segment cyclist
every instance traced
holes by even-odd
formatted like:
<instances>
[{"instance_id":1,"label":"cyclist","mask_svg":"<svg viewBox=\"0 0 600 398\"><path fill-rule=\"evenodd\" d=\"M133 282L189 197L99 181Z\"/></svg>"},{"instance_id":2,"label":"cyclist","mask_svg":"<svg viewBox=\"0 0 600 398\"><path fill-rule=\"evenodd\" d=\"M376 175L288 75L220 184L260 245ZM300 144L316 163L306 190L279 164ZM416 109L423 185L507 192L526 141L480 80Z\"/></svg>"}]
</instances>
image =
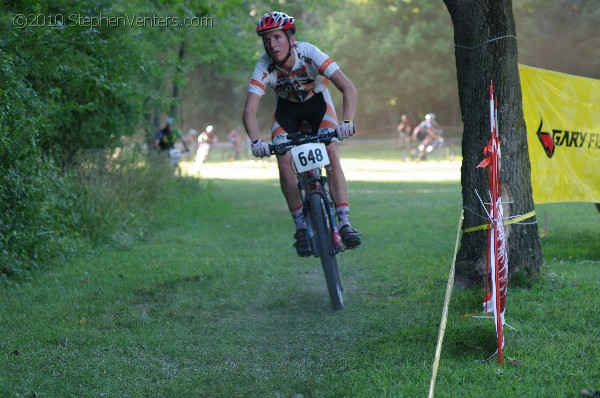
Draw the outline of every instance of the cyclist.
<instances>
[{"instance_id":1,"label":"cyclist","mask_svg":"<svg viewBox=\"0 0 600 398\"><path fill-rule=\"evenodd\" d=\"M212 124L206 127L205 131L201 133L198 137L198 147L195 159L196 161L196 166L199 172L203 163L208 157L210 151L212 147L217 141L217 135L216 137Z\"/></svg>"},{"instance_id":2,"label":"cyclist","mask_svg":"<svg viewBox=\"0 0 600 398\"><path fill-rule=\"evenodd\" d=\"M294 133L300 130L304 122L308 123L315 134L321 128L339 128L342 138L350 137L355 132L352 120L355 116L357 97L356 88L331 58L310 43L297 41L295 37L295 22L294 18L282 12L273 11L262 16L257 23L256 32L262 39L265 52L256 65L251 78L243 114L243 121L247 134L252 142L251 149L255 157L270 156L268 143L262 140L258 129L257 112L261 98L265 93L267 86L272 86L277 97L273 124L271 128L271 136L273 144L286 143L288 132ZM342 241L347 248L357 248L361 243L361 235L350 223L346 178L341 166L338 150L339 142L332 142L327 148L331 166L328 174L332 197L335 203ZM301 198L297 186L297 180L291 165L291 154L277 157L281 188L296 227L295 240L294 245L299 256L310 256L311 250L305 223ZM337 117L327 85L330 80L343 95L343 122L338 125Z\"/></svg>"},{"instance_id":3,"label":"cyclist","mask_svg":"<svg viewBox=\"0 0 600 398\"><path fill-rule=\"evenodd\" d=\"M409 149L413 128L413 124L406 114L401 114L401 121L396 129L398 136L398 140L399 144L403 144L407 150Z\"/></svg>"},{"instance_id":4,"label":"cyclist","mask_svg":"<svg viewBox=\"0 0 600 398\"><path fill-rule=\"evenodd\" d=\"M241 147L241 143L239 134L240 126L238 125L228 133L227 139L231 147L231 152L229 158L230 162L231 161L239 160L240 156Z\"/></svg>"},{"instance_id":5,"label":"cyclist","mask_svg":"<svg viewBox=\"0 0 600 398\"><path fill-rule=\"evenodd\" d=\"M154 146L158 149L162 151L173 149L175 144L178 140L182 138L180 132L174 125L175 122L173 117L168 117L164 128L160 129L155 135Z\"/></svg>"},{"instance_id":6,"label":"cyclist","mask_svg":"<svg viewBox=\"0 0 600 398\"><path fill-rule=\"evenodd\" d=\"M436 120L436 115L433 113L428 113L423 121L416 126L413 132L413 139L420 142L417 155L420 160L425 160L428 154L433 151L433 149L442 145L443 144L443 140L442 136L443 132Z\"/></svg>"},{"instance_id":7,"label":"cyclist","mask_svg":"<svg viewBox=\"0 0 600 398\"><path fill-rule=\"evenodd\" d=\"M188 150L187 144L183 138L180 130L174 127L175 121L173 117L168 117L164 128L159 130L155 135L154 146L162 153L168 154L172 169L179 175L181 175L180 161L181 155L180 151L175 151L175 144L179 141L186 151Z\"/></svg>"},{"instance_id":8,"label":"cyclist","mask_svg":"<svg viewBox=\"0 0 600 398\"><path fill-rule=\"evenodd\" d=\"M397 127L396 129L398 134L399 140L401 141L405 141L410 138L411 135L413 130L413 125L412 123L406 114L402 114L404 115L401 115L401 121Z\"/></svg>"}]
</instances>

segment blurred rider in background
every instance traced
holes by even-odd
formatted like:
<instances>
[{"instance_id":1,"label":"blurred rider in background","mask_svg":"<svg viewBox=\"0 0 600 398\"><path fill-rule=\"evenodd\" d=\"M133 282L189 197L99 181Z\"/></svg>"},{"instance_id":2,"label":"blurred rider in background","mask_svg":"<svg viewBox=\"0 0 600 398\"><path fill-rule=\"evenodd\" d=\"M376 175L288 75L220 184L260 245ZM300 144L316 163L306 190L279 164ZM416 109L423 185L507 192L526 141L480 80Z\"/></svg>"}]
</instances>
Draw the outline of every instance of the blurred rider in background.
<instances>
[{"instance_id":1,"label":"blurred rider in background","mask_svg":"<svg viewBox=\"0 0 600 398\"><path fill-rule=\"evenodd\" d=\"M175 119L171 117L168 117L164 128L159 130L155 136L154 147L163 153L167 153L169 157L172 169L179 175L181 175L180 161L182 152L182 150L174 146L178 143L179 147L183 146L184 150L188 150L187 144L183 138L180 130L175 127Z\"/></svg>"},{"instance_id":2,"label":"blurred rider in background","mask_svg":"<svg viewBox=\"0 0 600 398\"><path fill-rule=\"evenodd\" d=\"M181 133L175 126L175 121L173 117L168 117L166 121L165 127L161 129L155 134L154 145L156 149L163 151L173 149L175 144L178 140L182 138Z\"/></svg>"},{"instance_id":3,"label":"blurred rider in background","mask_svg":"<svg viewBox=\"0 0 600 398\"><path fill-rule=\"evenodd\" d=\"M230 161L240 160L241 144L241 137L239 136L239 132L241 127L238 125L228 133L227 140L231 147L231 150L229 158Z\"/></svg>"},{"instance_id":4,"label":"blurred rider in background","mask_svg":"<svg viewBox=\"0 0 600 398\"><path fill-rule=\"evenodd\" d=\"M317 134L320 128L338 128L343 139L349 137L355 132L352 120L355 115L357 99L356 89L334 60L310 43L297 41L295 35L296 27L294 18L282 12L273 11L262 16L257 23L256 32L262 39L266 53L259 59L251 78L243 114L243 121L247 134L252 142L251 149L255 157L270 156L268 143L261 139L256 116L260 101L268 86L273 88L277 97L275 109L274 122L271 128L271 138L274 145L288 141L287 134L299 132L304 121L309 122L313 134ZM355 248L361 244L361 235L350 223L346 178L341 166L338 150L339 142L333 142L326 147L331 164L327 172L332 198L335 203L342 241L347 248ZM291 164L291 153L277 157L281 188L296 227L295 242L296 251L299 256L311 256L311 249L305 222L302 202L297 185L297 179ZM330 80L343 95L342 123L339 123L327 85Z\"/></svg>"},{"instance_id":5,"label":"blurred rider in background","mask_svg":"<svg viewBox=\"0 0 600 398\"><path fill-rule=\"evenodd\" d=\"M209 124L203 132L199 134L198 139L198 147L195 159L198 173L203 163L208 157L210 151L212 147L217 141L217 136L213 130L213 126Z\"/></svg>"},{"instance_id":6,"label":"blurred rider in background","mask_svg":"<svg viewBox=\"0 0 600 398\"><path fill-rule=\"evenodd\" d=\"M399 145L403 145L408 150L410 143L412 139L412 134L414 125L405 113L401 115L401 120L399 124L396 129L398 136L398 141Z\"/></svg>"},{"instance_id":7,"label":"blurred rider in background","mask_svg":"<svg viewBox=\"0 0 600 398\"><path fill-rule=\"evenodd\" d=\"M396 129L398 134L398 137L400 141L405 141L406 139L411 137L413 130L413 124L405 113L401 117L401 121L397 127Z\"/></svg>"},{"instance_id":8,"label":"blurred rider in background","mask_svg":"<svg viewBox=\"0 0 600 398\"><path fill-rule=\"evenodd\" d=\"M413 139L420 142L417 151L414 155L418 157L421 160L425 160L428 154L432 152L436 148L443 146L443 138L442 136L443 132L436 120L436 115L432 113L428 113L423 121L416 126L413 132Z\"/></svg>"}]
</instances>

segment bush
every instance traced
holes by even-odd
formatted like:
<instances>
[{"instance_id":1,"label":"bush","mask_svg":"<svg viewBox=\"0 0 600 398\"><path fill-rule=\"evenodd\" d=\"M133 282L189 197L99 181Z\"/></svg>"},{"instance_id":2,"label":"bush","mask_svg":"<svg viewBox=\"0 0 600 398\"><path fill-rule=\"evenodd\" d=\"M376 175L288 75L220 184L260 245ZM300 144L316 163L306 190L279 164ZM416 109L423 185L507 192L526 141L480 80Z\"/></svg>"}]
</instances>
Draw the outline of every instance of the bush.
<instances>
[{"instance_id":1,"label":"bush","mask_svg":"<svg viewBox=\"0 0 600 398\"><path fill-rule=\"evenodd\" d=\"M170 188L172 174L168 164L161 162L153 153L147 154L138 144L114 150L89 151L80 152L76 158L76 164L72 170L77 184L81 189L78 195L77 204L78 224L81 235L95 244L102 244L106 242L125 244L135 238L142 238L144 234L145 218L152 212L153 208L162 202Z\"/></svg>"},{"instance_id":2,"label":"bush","mask_svg":"<svg viewBox=\"0 0 600 398\"><path fill-rule=\"evenodd\" d=\"M57 26L16 28L11 22L16 12L31 15L30 4L13 3L0 8L0 35L2 42L0 53L0 196L0 274L14 275L50 264L74 251L81 244L80 239L97 243L115 236L125 236L128 228L139 228L138 214L144 210L145 185L156 170L139 168L145 154L131 150L131 158L112 157L123 136L131 136L141 118L144 101L150 91L144 80L154 69L144 63L132 32L125 29L91 29L75 26ZM34 6L34 11L41 15L47 10L43 4ZM68 7L60 2L56 7ZM153 190L154 182L147 186Z\"/></svg>"},{"instance_id":3,"label":"bush","mask_svg":"<svg viewBox=\"0 0 600 398\"><path fill-rule=\"evenodd\" d=\"M54 164L43 156L37 145L39 131L44 128L43 106L31 88L19 78L8 58L0 56L0 79L3 83L0 94L0 167L3 171L0 175L0 250L3 260L0 264L0 273L13 274L26 269L37 268L48 258L64 252L76 238L69 213L74 198L71 193L69 182L62 177Z\"/></svg>"},{"instance_id":4,"label":"bush","mask_svg":"<svg viewBox=\"0 0 600 398\"><path fill-rule=\"evenodd\" d=\"M174 179L168 163L153 153L149 154L137 145L125 149L94 151L81 151L68 171L61 171L50 161L40 162L34 173L27 173L30 169L19 169L15 168L0 177L0 198L1 202L0 227L0 249L5 260L0 265L0 273L10 276L17 276L26 271L54 264L91 243L91 247L107 246L127 247L136 240L143 239L149 225L147 221L155 208L163 204L173 188Z\"/></svg>"},{"instance_id":5,"label":"bush","mask_svg":"<svg viewBox=\"0 0 600 398\"><path fill-rule=\"evenodd\" d=\"M39 134L47 128L46 105L16 69L11 59L0 52L0 170L0 238L0 274L15 275L51 264L67 256L83 243L81 239L97 244L108 241L124 241L143 234L143 215L160 201L170 174L169 167L156 168L157 163L138 146L130 147L126 150L79 150L77 158L68 168L61 167L43 153L39 143Z\"/></svg>"}]
</instances>

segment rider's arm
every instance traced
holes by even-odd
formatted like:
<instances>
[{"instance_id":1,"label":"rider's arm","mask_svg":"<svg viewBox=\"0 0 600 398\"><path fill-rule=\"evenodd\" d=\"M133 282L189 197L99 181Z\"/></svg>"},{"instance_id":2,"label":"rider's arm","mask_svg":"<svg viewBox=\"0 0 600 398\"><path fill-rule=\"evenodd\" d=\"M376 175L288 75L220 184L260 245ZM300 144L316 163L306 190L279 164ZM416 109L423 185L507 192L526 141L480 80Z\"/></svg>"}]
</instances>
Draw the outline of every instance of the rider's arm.
<instances>
[{"instance_id":1,"label":"rider's arm","mask_svg":"<svg viewBox=\"0 0 600 398\"><path fill-rule=\"evenodd\" d=\"M341 120L346 121L346 120L351 121L354 119L356 110L357 102L357 92L355 87L353 84L339 68L338 70L334 72L330 78L330 80L343 95L343 116Z\"/></svg>"},{"instance_id":2,"label":"rider's arm","mask_svg":"<svg viewBox=\"0 0 600 398\"><path fill-rule=\"evenodd\" d=\"M247 133L251 141L253 142L261 138L259 133L257 117L257 112L261 97L255 93L249 92L247 96L246 102L244 108L242 120Z\"/></svg>"}]
</instances>

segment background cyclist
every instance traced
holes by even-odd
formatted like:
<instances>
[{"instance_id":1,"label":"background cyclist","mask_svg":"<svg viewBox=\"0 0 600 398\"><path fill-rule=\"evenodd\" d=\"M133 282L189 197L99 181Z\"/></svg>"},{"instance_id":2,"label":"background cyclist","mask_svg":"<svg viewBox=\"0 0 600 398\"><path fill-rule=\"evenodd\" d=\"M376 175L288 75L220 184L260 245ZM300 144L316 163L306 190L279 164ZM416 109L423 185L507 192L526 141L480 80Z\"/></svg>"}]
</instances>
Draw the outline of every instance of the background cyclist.
<instances>
[{"instance_id":1,"label":"background cyclist","mask_svg":"<svg viewBox=\"0 0 600 398\"><path fill-rule=\"evenodd\" d=\"M175 122L174 118L168 117L166 121L165 127L159 130L155 135L154 144L155 148L164 151L174 148L175 143L182 138L181 132L174 126Z\"/></svg>"},{"instance_id":2,"label":"background cyclist","mask_svg":"<svg viewBox=\"0 0 600 398\"><path fill-rule=\"evenodd\" d=\"M418 156L420 160L425 160L428 154L432 152L434 148L438 147L444 142L442 137L443 131L436 120L436 115L432 113L428 113L423 121L416 126L413 132L413 139L420 142L416 156Z\"/></svg>"}]
</instances>

